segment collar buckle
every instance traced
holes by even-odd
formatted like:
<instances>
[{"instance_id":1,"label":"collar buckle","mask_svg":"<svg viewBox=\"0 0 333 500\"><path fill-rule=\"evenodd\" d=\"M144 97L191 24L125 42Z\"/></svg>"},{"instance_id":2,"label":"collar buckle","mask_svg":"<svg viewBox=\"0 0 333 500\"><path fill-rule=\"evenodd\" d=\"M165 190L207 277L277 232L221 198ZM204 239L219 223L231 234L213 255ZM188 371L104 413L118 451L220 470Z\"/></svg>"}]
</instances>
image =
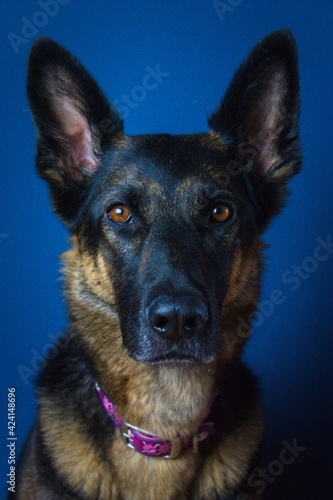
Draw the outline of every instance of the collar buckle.
<instances>
[{"instance_id":1,"label":"collar buckle","mask_svg":"<svg viewBox=\"0 0 333 500\"><path fill-rule=\"evenodd\" d=\"M126 445L129 448L133 450L135 450L134 446L131 444L130 439L130 426L125 422L123 422L120 427L120 436L122 440Z\"/></svg>"},{"instance_id":2,"label":"collar buckle","mask_svg":"<svg viewBox=\"0 0 333 500\"><path fill-rule=\"evenodd\" d=\"M156 435L143 430L126 422L123 422L120 427L120 436L122 440L126 445L126 446L132 450L142 452L141 445L142 445L142 441L152 439L157 442L164 444L168 443L170 450L168 454L158 455L162 458L169 459L174 459L179 456L183 446L182 442L180 438L173 439L165 441L159 440ZM139 445L135 446L134 434L142 440ZM145 453L143 454L147 454L152 457L154 454L153 452Z\"/></svg>"}]
</instances>

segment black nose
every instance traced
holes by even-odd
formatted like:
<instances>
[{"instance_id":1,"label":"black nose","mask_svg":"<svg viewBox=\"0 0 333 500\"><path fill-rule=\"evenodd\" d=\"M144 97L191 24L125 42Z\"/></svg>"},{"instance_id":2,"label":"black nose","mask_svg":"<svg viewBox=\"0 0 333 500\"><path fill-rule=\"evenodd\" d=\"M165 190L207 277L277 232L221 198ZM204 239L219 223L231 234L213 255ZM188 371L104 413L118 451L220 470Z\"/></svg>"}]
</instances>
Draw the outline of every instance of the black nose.
<instances>
[{"instance_id":1,"label":"black nose","mask_svg":"<svg viewBox=\"0 0 333 500\"><path fill-rule=\"evenodd\" d=\"M162 337L176 340L183 338L190 338L196 335L202 331L208 319L208 310L206 304L195 296L184 296L176 298L166 295L162 295L154 299L148 306L146 310L147 319L150 327Z\"/></svg>"}]
</instances>

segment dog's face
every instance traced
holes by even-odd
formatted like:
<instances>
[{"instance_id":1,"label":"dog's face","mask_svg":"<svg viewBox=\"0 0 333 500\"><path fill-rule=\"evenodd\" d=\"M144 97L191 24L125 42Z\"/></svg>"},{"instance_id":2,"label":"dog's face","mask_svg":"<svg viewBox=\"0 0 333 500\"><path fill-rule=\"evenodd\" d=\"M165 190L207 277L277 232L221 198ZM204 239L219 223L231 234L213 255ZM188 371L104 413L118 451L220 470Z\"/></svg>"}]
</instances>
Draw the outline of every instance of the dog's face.
<instances>
[{"instance_id":1,"label":"dog's face","mask_svg":"<svg viewBox=\"0 0 333 500\"><path fill-rule=\"evenodd\" d=\"M298 119L298 86L295 47L290 33L283 31L270 35L254 49L236 75L222 103L209 121L210 131L205 134L175 136L164 134L130 137L125 135L119 115L108 103L95 82L75 58L62 47L49 39L41 39L34 44L30 58L28 92L31 106L39 132L37 168L41 176L49 181L56 210L91 258L101 254L114 288L116 313L119 319L124 345L133 359L149 364L210 363L222 347L224 332L236 334L239 315L251 313L257 296L259 274L258 237L271 218L282 207L287 181L299 169L300 159L297 123Z\"/></svg>"},{"instance_id":2,"label":"dog's face","mask_svg":"<svg viewBox=\"0 0 333 500\"><path fill-rule=\"evenodd\" d=\"M209 362L215 354L220 327L220 311L229 286L234 256L241 240L250 247L257 232L254 207L245 182L242 178L226 180L224 168L230 156L230 150L218 137L203 135L177 137L166 135L123 138L117 145L117 150L105 157L103 166L96 176L94 185L81 209L79 225L87 243L91 242L91 252L100 245L112 271L125 346L134 358L147 363L174 362Z\"/></svg>"}]
</instances>

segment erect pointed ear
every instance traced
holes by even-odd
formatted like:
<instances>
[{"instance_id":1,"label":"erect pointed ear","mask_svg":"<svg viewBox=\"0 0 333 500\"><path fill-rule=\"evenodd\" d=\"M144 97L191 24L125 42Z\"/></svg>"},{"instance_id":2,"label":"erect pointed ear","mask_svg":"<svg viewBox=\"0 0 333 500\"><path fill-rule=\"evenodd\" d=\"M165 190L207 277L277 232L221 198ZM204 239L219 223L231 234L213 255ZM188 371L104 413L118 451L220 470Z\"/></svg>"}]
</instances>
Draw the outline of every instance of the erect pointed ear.
<instances>
[{"instance_id":1,"label":"erect pointed ear","mask_svg":"<svg viewBox=\"0 0 333 500\"><path fill-rule=\"evenodd\" d=\"M224 139L235 145L237 150L235 154L252 180L256 195L261 204L262 226L266 225L271 216L275 215L282 207L287 183L293 174L299 172L301 158L298 128L299 108L299 92L296 45L291 32L287 30L279 30L265 37L251 52L234 77L217 111L210 117L209 124L212 130L222 135Z\"/></svg>"},{"instance_id":2,"label":"erect pointed ear","mask_svg":"<svg viewBox=\"0 0 333 500\"><path fill-rule=\"evenodd\" d=\"M31 110L37 127L38 137L37 168L39 175L49 182L56 210L66 222L75 214L93 176L99 167L103 151L111 145L116 135L123 132L123 123L115 109L110 105L95 81L76 58L62 46L47 38L39 38L33 45L30 52L27 88Z\"/></svg>"}]
</instances>

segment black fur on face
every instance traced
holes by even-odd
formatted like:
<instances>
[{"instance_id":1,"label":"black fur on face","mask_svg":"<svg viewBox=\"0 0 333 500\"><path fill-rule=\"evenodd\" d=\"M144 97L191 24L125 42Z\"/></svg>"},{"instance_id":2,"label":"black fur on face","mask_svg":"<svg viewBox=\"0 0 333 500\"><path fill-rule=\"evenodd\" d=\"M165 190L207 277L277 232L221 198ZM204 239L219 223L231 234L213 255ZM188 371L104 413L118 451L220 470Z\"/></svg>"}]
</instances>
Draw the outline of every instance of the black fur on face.
<instances>
[{"instance_id":1,"label":"black fur on face","mask_svg":"<svg viewBox=\"0 0 333 500\"><path fill-rule=\"evenodd\" d=\"M133 358L148 363L177 361L210 362L215 355L221 328L220 311L229 286L236 251L250 252L259 235L282 206L288 180L300 169L300 151L298 133L298 115L299 107L296 50L292 35L284 29L270 35L255 47L236 74L219 108L209 120L210 133L184 136L173 136L164 134L130 137L124 135L122 123L117 113L109 104L95 82L77 60L62 47L47 38L36 41L31 52L28 85L28 94L38 131L37 167L39 174L49 182L56 210L74 235L78 235L93 256L99 250L108 262L114 285L124 344ZM186 296L186 306L199 313L189 319L200 324L190 328L192 335L181 335L175 342L175 330L171 336L156 335L151 319L154 304L161 296L166 303L171 298L180 303ZM110 214L125 207L129 215L125 221L113 220ZM213 215L227 207L229 217L221 221Z\"/></svg>"},{"instance_id":2,"label":"black fur on face","mask_svg":"<svg viewBox=\"0 0 333 500\"><path fill-rule=\"evenodd\" d=\"M108 260L116 290L124 342L131 355L140 360L152 362L174 358L198 361L209 361L215 352L220 326L219 311L228 288L234 252L245 240L250 249L258 233L256 210L252 203L247 184L242 176L231 178L227 185L224 168L229 156L228 148L216 137L214 149L208 134L189 136L177 136L165 135L126 138L115 155L106 156L103 166L98 173L76 223L92 253L100 248ZM152 301L162 295L178 298L188 296L205 303L208 309L208 319L204 329L196 336L179 340L159 338L149 325L146 311ZM123 224L111 221L108 215L112 207L120 204L126 206L131 212L131 218ZM225 222L217 222L211 215L216 204L222 204L230 208L230 218Z\"/></svg>"}]
</instances>

